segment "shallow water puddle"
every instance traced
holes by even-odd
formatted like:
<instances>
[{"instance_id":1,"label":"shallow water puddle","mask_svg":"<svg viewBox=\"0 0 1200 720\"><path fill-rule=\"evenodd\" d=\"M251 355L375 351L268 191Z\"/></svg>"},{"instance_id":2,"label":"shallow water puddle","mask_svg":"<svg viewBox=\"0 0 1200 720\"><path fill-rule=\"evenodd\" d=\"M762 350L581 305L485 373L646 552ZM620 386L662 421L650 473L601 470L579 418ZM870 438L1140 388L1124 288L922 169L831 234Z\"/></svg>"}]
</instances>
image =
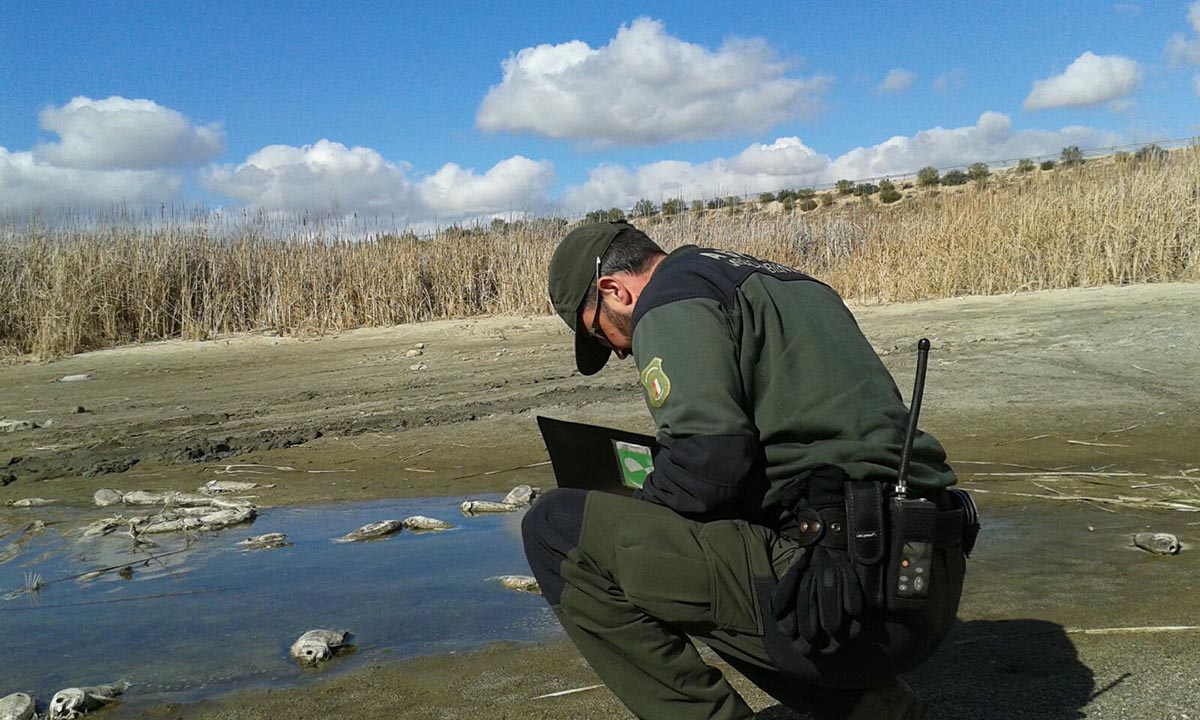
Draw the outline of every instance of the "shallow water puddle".
<instances>
[{"instance_id":1,"label":"shallow water puddle","mask_svg":"<svg viewBox=\"0 0 1200 720\"><path fill-rule=\"evenodd\" d=\"M43 702L62 687L129 679L134 685L125 698L131 705L146 700L185 701L239 687L293 683L314 675L360 667L373 661L473 648L490 641L538 639L557 632L558 624L541 597L503 589L489 578L504 574L529 574L519 535L520 513L463 517L454 497L263 509L254 524L191 536L153 536L158 547L134 549L132 539L118 532L102 538L79 539L85 524L121 508L87 509L49 507L0 513L0 597L25 587L40 575L41 591L0 600L0 695L16 691L35 693ZM299 668L287 656L287 648L303 631L319 627L353 632L354 654L339 655L318 671ZM403 532L387 540L337 544L331 540L369 522L422 514L454 522L456 530L426 533ZM245 552L235 544L250 535L285 532L292 546ZM132 562L132 573L113 570L93 579L69 579L86 572ZM45 530L24 531L35 518L46 522Z\"/></svg>"}]
</instances>

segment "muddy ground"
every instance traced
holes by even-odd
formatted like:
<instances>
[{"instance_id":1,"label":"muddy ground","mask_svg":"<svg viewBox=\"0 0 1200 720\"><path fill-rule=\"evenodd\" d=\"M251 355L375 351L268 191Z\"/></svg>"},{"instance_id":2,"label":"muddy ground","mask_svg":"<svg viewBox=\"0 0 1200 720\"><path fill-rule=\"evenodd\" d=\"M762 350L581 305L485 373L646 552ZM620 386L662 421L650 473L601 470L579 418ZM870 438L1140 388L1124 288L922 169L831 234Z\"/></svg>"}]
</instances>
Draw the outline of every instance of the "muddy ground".
<instances>
[{"instance_id":1,"label":"muddy ground","mask_svg":"<svg viewBox=\"0 0 1200 720\"><path fill-rule=\"evenodd\" d=\"M960 613L961 625L936 659L911 680L939 704L935 717L1197 718L1200 634L1186 630L1109 634L1081 632L1111 627L1192 625L1200 614L1192 547L1172 559L1127 550L1129 532L1146 527L1167 529L1200 546L1200 516L1171 508L1200 502L1200 321L1200 285L1155 285L1058 291L854 308L864 330L908 394L919 336L934 341L922 426L943 440L964 483L997 519L994 537L981 543ZM265 500L277 505L408 496L461 496L510 488L513 469L546 461L533 418L539 413L642 431L651 429L631 364L619 364L590 379L573 372L570 338L557 319L505 317L441 322L307 339L244 336L199 343L167 342L86 354L51 363L0 365L0 419L31 421L41 427L0 434L0 501L36 496L85 505L99 487L191 490L215 476L265 480L278 485ZM604 689L536 703L531 696L597 682L569 644L493 646L476 653L390 663L296 688L249 691L195 705L146 710L146 717L313 717L578 718L623 717L619 704ZM553 484L547 466L520 473ZM747 687L752 704L769 709L771 700ZM783 719L794 715L775 707L762 716ZM92 381L54 382L79 373Z\"/></svg>"}]
</instances>

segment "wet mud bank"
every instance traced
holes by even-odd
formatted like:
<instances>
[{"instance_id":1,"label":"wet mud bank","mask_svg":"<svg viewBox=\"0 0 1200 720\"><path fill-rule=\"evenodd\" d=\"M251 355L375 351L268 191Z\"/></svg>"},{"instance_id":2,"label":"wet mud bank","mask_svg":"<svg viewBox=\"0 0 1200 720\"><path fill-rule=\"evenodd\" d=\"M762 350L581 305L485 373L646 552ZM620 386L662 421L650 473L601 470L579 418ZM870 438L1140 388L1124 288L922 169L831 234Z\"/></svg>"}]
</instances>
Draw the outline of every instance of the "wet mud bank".
<instances>
[{"instance_id":1,"label":"wet mud bank","mask_svg":"<svg viewBox=\"0 0 1200 720\"><path fill-rule=\"evenodd\" d=\"M1200 354L1200 285L1156 285L1074 290L854 308L861 325L907 395L919 336L934 341L921 425L944 443L965 487L976 490L988 526L971 566L958 627L934 660L912 676L913 685L938 702L934 717L1181 718L1200 705L1194 686L1200 638L1195 631L1161 629L1195 624L1200 515L1185 508L1200 505ZM205 481L222 478L273 483L267 504L282 514L314 505L502 492L519 481L547 487L553 484L533 419L537 413L647 432L649 423L632 366L619 364L590 379L572 372L570 339L555 318L490 318L356 332L315 340L245 337L202 343L164 343L88 354L53 363L0 365L0 418L40 425L0 435L0 502L40 496L82 513L98 488L193 491ZM550 626L545 642L497 645L397 662L389 651L354 653L343 672L300 676L295 684L225 694L241 681L220 686L220 697L195 704L169 699L150 707L133 700L109 713L141 717L469 717L612 718L626 715L603 688L534 702L537 695L595 684L594 674ZM1181 555L1161 558L1131 547L1130 536L1141 530L1174 532L1186 544ZM767 719L796 717L742 681L741 686ZM46 626L39 634L73 636L76 627ZM93 380L66 384L52 381L84 372Z\"/></svg>"}]
</instances>

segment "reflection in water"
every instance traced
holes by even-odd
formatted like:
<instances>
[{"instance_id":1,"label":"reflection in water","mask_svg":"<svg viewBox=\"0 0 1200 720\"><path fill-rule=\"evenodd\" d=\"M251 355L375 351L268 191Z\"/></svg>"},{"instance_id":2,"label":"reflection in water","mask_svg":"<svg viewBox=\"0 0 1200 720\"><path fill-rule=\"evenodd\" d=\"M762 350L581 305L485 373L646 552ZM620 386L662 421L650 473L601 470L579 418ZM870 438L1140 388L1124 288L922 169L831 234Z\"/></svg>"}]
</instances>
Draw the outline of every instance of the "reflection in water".
<instances>
[{"instance_id":1,"label":"reflection in water","mask_svg":"<svg viewBox=\"0 0 1200 720\"><path fill-rule=\"evenodd\" d=\"M458 499L436 498L265 509L254 524L188 537L156 536L157 548L135 548L130 537L119 534L80 540L82 526L114 510L54 508L0 515L0 571L0 596L25 587L27 574L40 574L44 587L0 602L0 656L6 659L2 694L19 690L47 697L63 687L126 679L135 682L136 698L183 701L250 684L285 684L311 674L288 661L286 648L303 632L316 628L352 631L357 653L331 661L326 670L346 670L385 656L391 659L474 647L489 641L535 639L557 632L557 623L541 598L504 589L489 577L529 573L519 538L520 513L463 518L458 510ZM423 514L452 521L457 529L433 533L403 532L389 540L336 544L331 540L369 522ZM260 551L244 551L235 544L250 535L285 532L292 546ZM41 532L24 531L35 517L47 523Z\"/></svg>"}]
</instances>

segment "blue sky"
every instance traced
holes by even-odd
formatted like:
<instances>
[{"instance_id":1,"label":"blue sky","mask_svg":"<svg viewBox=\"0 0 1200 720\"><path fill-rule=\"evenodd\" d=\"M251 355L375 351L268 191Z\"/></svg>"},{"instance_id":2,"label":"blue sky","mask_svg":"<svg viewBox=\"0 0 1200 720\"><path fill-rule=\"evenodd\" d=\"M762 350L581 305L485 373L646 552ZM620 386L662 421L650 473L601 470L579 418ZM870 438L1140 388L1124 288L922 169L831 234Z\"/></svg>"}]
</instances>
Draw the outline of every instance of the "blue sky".
<instances>
[{"instance_id":1,"label":"blue sky","mask_svg":"<svg viewBox=\"0 0 1200 720\"><path fill-rule=\"evenodd\" d=\"M11 210L182 202L286 212L333 209L390 215L416 224L527 211L575 213L599 207L629 206L640 197L692 199L915 171L923 165L945 166L1056 152L1067 143L1090 147L1196 135L1200 62L1200 2L843 3L758 2L749 9L695 0L684 3L540 3L535 7L486 3L11 3L0 15L0 208Z\"/></svg>"}]
</instances>

